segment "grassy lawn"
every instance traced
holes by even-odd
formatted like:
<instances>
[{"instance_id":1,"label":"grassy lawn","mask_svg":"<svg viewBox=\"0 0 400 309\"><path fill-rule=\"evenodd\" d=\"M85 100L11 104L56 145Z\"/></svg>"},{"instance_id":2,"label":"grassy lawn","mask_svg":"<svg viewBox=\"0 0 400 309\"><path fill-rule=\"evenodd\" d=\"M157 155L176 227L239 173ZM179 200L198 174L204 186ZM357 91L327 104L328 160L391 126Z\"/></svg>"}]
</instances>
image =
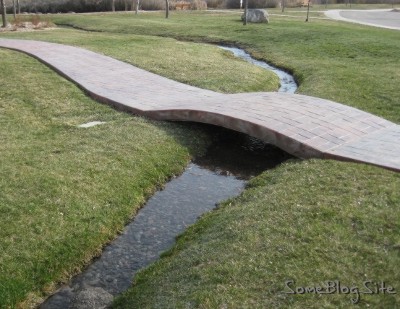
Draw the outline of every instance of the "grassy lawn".
<instances>
[{"instance_id":1,"label":"grassy lawn","mask_svg":"<svg viewBox=\"0 0 400 309\"><path fill-rule=\"evenodd\" d=\"M191 156L204 150L207 137L200 130L178 124L155 122L121 113L90 100L77 88L37 61L21 54L0 49L1 64L0 125L0 214L0 308L13 307L27 297L30 292L52 288L51 284L67 278L80 269L96 255L104 244L114 238L150 194L174 174L180 173ZM107 123L95 127L84 129L76 126L94 120L100 120Z\"/></svg>"},{"instance_id":2,"label":"grassy lawn","mask_svg":"<svg viewBox=\"0 0 400 309\"><path fill-rule=\"evenodd\" d=\"M161 13L125 14L71 15L55 16L52 21L89 30L103 31L115 33L136 34L170 37L188 41L234 44L244 48L256 57L265 60L294 73L300 84L299 92L301 93L329 99L365 110L400 124L400 89L399 85L400 71L396 64L400 62L400 32L326 20L314 20L306 24L302 19L274 16L269 25L249 25L245 28L241 23L238 13L221 13L215 12L185 13L173 12L172 17L166 21ZM170 71L166 76L173 76ZM161 64L164 59L159 59Z\"/></svg>"},{"instance_id":3,"label":"grassy lawn","mask_svg":"<svg viewBox=\"0 0 400 309\"><path fill-rule=\"evenodd\" d=\"M11 307L25 300L24 307L36 301L43 291L52 291L55 283L66 279L78 271L96 255L104 244L114 238L152 192L174 174L180 173L190 158L203 152L208 140L205 132L194 126L154 122L115 111L89 99L77 88L37 61L19 53L0 49L1 69L0 122L1 128L0 169L0 227L0 308ZM178 43L173 39L128 35L93 33L67 29L51 31L40 31L32 33L3 33L1 37L15 37L47 40L82 46L138 65L161 74L172 72L177 79L223 92L273 90L278 89L278 79L273 74L232 58L228 53L216 47L200 44ZM87 129L76 128L80 124L95 120L103 121L107 124ZM163 66L151 59L159 58L160 44L167 60ZM176 70L176 58L182 60L181 70Z\"/></svg>"},{"instance_id":4,"label":"grassy lawn","mask_svg":"<svg viewBox=\"0 0 400 309\"><path fill-rule=\"evenodd\" d=\"M276 91L279 87L279 79L275 74L236 58L228 52L217 47L206 44L197 44L180 42L175 39L141 35L91 32L68 29L60 29L53 31L37 31L33 33L6 33L3 37L41 40L83 47L115 58L129 63L157 74L164 75L181 82L203 88L227 93L261 91Z\"/></svg>"},{"instance_id":5,"label":"grassy lawn","mask_svg":"<svg viewBox=\"0 0 400 309\"><path fill-rule=\"evenodd\" d=\"M27 298L28 293L51 288L51 283L65 278L83 266L123 225L148 195L169 176L180 171L190 156L203 150L207 137L200 129L181 125L154 122L116 112L87 98L76 88L36 61L13 52L0 50L2 70L0 77L4 91L0 95L1 151L0 206L0 234L0 307L13 306ZM285 280L295 280L297 286L307 286L329 280L340 280L342 284L362 286L364 280L383 281L396 288L397 295L361 295L361 305L380 308L395 308L400 301L398 265L400 261L399 174L359 164L312 160L285 164L254 179L241 197L226 202L217 210L205 216L179 238L178 244L158 262L138 275L133 288L115 302L116 308L333 308L350 306L350 295L285 295ZM270 24L242 26L237 13L173 13L169 21L163 18L162 13L73 15L54 16L52 21L98 32L86 32L67 29L29 33L7 33L0 36L37 39L76 45L104 53L165 76L201 87L223 92L257 91L277 89L277 82L269 74L232 59L226 52L203 44L186 43L181 41L233 44L243 47L254 55L293 72L300 84L299 92L333 100L368 111L400 124L400 53L400 32L316 19L309 23L287 17L273 17ZM78 129L75 125L92 120L104 120L106 124L89 129Z\"/></svg>"},{"instance_id":6,"label":"grassy lawn","mask_svg":"<svg viewBox=\"0 0 400 309\"><path fill-rule=\"evenodd\" d=\"M339 280L343 286L357 286L364 292L363 281L385 282L397 289L397 294L360 295L359 307L382 308L398 308L400 275L398 269L400 258L400 176L374 167L328 161L311 160L299 163L287 163L254 179L240 197L225 202L215 211L202 217L198 222L179 237L177 245L164 255L162 259L136 276L133 288L115 301L114 308L297 308L351 308L351 298L356 299L357 294L325 295L306 294L300 295L286 294L285 280L294 280L290 288L323 285L325 281Z\"/></svg>"}]
</instances>

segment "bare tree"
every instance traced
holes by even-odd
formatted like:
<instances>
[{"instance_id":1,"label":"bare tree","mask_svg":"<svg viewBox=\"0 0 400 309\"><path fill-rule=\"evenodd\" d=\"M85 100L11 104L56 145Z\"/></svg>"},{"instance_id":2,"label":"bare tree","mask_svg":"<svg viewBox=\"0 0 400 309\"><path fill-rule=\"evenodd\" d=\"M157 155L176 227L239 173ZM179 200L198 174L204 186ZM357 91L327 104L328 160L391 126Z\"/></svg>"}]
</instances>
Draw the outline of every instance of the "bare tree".
<instances>
[{"instance_id":1,"label":"bare tree","mask_svg":"<svg viewBox=\"0 0 400 309\"><path fill-rule=\"evenodd\" d=\"M2 20L3 26L4 28L8 26L8 24L6 14L6 9L5 0L0 0L0 4L2 13Z\"/></svg>"},{"instance_id":2,"label":"bare tree","mask_svg":"<svg viewBox=\"0 0 400 309\"><path fill-rule=\"evenodd\" d=\"M310 4L310 0L308 0L307 9L307 16L305 21L308 22L309 20L309 14Z\"/></svg>"},{"instance_id":3,"label":"bare tree","mask_svg":"<svg viewBox=\"0 0 400 309\"><path fill-rule=\"evenodd\" d=\"M243 25L247 25L248 11L248 0L244 0L245 7L244 14Z\"/></svg>"},{"instance_id":4,"label":"bare tree","mask_svg":"<svg viewBox=\"0 0 400 309\"><path fill-rule=\"evenodd\" d=\"M13 8L13 12L14 22L16 19L16 5L15 0L12 0Z\"/></svg>"},{"instance_id":5,"label":"bare tree","mask_svg":"<svg viewBox=\"0 0 400 309\"><path fill-rule=\"evenodd\" d=\"M166 0L166 18L169 18L169 0Z\"/></svg>"}]
</instances>

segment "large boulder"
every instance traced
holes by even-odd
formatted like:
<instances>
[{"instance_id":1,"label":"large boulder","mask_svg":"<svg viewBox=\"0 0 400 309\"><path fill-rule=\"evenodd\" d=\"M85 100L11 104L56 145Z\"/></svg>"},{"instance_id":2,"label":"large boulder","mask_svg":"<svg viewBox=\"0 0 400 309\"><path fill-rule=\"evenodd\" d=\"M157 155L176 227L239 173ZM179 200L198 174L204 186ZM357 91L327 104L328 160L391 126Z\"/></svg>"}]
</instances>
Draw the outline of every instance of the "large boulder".
<instances>
[{"instance_id":1,"label":"large boulder","mask_svg":"<svg viewBox=\"0 0 400 309\"><path fill-rule=\"evenodd\" d=\"M248 9L247 12L247 22L252 23L268 23L269 21L269 16L266 10L262 9ZM245 18L245 14L242 14L241 18L243 22Z\"/></svg>"}]
</instances>

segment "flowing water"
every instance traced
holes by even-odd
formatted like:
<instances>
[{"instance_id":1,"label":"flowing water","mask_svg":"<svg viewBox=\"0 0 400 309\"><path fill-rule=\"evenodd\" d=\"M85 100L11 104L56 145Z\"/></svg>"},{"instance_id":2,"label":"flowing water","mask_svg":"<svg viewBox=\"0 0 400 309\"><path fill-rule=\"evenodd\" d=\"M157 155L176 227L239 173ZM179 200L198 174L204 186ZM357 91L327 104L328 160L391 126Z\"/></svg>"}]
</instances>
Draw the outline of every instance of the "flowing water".
<instances>
[{"instance_id":1,"label":"flowing water","mask_svg":"<svg viewBox=\"0 0 400 309\"><path fill-rule=\"evenodd\" d=\"M228 51L232 52L235 56L245 60L248 62L273 72L279 77L280 81L280 87L278 91L279 92L291 93L295 93L298 87L296 82L293 76L286 72L282 70L272 66L265 62L257 60L251 57L248 53L241 49L233 47L219 46L221 48Z\"/></svg>"},{"instance_id":2,"label":"flowing water","mask_svg":"<svg viewBox=\"0 0 400 309\"><path fill-rule=\"evenodd\" d=\"M286 160L290 156L279 149L243 134L220 128L210 126L206 128L212 130L215 137L214 143L208 150L205 156L197 159L189 164L181 176L173 179L167 184L164 189L155 193L118 238L106 247L101 256L97 259L83 272L75 277L40 305L40 309L65 308L102 308L110 303L112 297L123 292L130 286L134 276L137 271L158 259L161 253L173 245L176 237L197 220L202 214L211 210L221 201L238 195L243 189L248 179ZM286 73L281 70L281 91L294 92L296 85L293 78L288 78ZM249 55L237 48L221 47L233 52L237 55L248 60ZM252 63L269 69L269 65L251 58Z\"/></svg>"}]
</instances>

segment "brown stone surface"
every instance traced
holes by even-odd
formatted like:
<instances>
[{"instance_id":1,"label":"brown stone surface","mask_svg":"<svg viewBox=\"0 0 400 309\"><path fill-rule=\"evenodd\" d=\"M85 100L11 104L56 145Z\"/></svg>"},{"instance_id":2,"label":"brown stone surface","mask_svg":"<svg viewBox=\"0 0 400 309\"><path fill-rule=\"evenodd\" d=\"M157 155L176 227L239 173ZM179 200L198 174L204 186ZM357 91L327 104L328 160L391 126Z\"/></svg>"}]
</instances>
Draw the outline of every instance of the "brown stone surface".
<instances>
[{"instance_id":1,"label":"brown stone surface","mask_svg":"<svg viewBox=\"0 0 400 309\"><path fill-rule=\"evenodd\" d=\"M394 170L400 171L400 126L381 118L354 108L330 101L313 97L295 94L267 93L222 94L183 84L140 69L118 60L79 48L51 43L22 40L0 39L0 46L24 52L47 64L61 74L77 84L97 100L134 113L161 120L193 121L214 124L249 134L275 145L296 156L303 158L318 157L369 163Z\"/></svg>"}]
</instances>

